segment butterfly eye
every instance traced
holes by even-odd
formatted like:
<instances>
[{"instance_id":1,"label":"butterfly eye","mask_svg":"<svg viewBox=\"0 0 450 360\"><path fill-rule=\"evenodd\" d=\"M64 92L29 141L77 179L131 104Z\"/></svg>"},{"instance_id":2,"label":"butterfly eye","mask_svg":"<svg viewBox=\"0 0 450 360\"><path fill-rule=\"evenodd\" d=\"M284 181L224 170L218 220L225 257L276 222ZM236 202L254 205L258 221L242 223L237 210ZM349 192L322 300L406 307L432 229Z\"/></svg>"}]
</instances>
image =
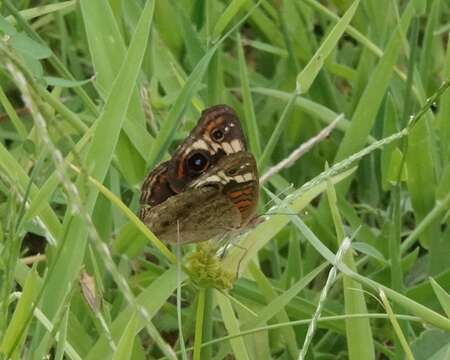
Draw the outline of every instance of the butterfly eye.
<instances>
[{"instance_id":1,"label":"butterfly eye","mask_svg":"<svg viewBox=\"0 0 450 360\"><path fill-rule=\"evenodd\" d=\"M216 129L214 129L211 135L214 140L220 142L218 141L222 141L224 138L225 133L221 130L223 129L218 128Z\"/></svg>"},{"instance_id":2,"label":"butterfly eye","mask_svg":"<svg viewBox=\"0 0 450 360\"><path fill-rule=\"evenodd\" d=\"M199 173L203 171L208 167L209 163L209 158L204 154L200 152L197 152L193 154L187 159L187 163L188 169L192 171L192 172Z\"/></svg>"}]
</instances>

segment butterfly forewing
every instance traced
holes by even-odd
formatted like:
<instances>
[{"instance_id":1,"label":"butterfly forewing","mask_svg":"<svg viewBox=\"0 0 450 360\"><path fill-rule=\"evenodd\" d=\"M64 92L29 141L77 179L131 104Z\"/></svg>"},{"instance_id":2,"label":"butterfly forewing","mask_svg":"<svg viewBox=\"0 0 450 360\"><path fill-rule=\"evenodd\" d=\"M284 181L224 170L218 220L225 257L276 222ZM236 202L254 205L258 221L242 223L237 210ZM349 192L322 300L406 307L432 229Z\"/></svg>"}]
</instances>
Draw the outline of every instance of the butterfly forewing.
<instances>
[{"instance_id":1,"label":"butterfly forewing","mask_svg":"<svg viewBox=\"0 0 450 360\"><path fill-rule=\"evenodd\" d=\"M241 151L246 151L246 145L239 119L233 109L226 105L216 105L203 111L197 125L190 133L184 142L178 146L170 160L160 165L149 174L142 187L142 192L145 196L141 204L154 206L163 202L169 197L182 192L189 186L191 182L205 173L223 157L229 154Z\"/></svg>"},{"instance_id":2,"label":"butterfly forewing","mask_svg":"<svg viewBox=\"0 0 450 360\"><path fill-rule=\"evenodd\" d=\"M144 209L148 206L154 206L163 202L171 196L175 195L175 192L171 189L167 180L167 169L168 161L163 163L162 163L152 170L146 178L141 188L140 205L141 205L140 218L142 219Z\"/></svg>"},{"instance_id":3,"label":"butterfly forewing","mask_svg":"<svg viewBox=\"0 0 450 360\"><path fill-rule=\"evenodd\" d=\"M197 125L191 132L185 141L177 148L169 165L168 170L171 187L177 192L181 192L194 180L205 173L209 168L213 166L224 156L233 153L246 150L245 140L239 120L233 109L225 105L217 105L203 111L200 119ZM196 170L191 159L197 156L204 156L205 163L205 167Z\"/></svg>"}]
</instances>

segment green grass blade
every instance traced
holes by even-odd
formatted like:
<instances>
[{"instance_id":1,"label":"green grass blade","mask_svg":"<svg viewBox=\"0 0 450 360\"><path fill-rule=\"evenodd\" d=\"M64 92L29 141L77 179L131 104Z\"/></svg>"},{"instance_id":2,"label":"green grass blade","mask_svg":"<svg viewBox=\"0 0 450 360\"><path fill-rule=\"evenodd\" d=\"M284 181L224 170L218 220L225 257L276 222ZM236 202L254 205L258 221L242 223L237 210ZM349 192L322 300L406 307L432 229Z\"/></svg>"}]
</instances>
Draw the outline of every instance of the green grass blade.
<instances>
[{"instance_id":1,"label":"green grass blade","mask_svg":"<svg viewBox=\"0 0 450 360\"><path fill-rule=\"evenodd\" d=\"M239 322L235 315L232 305L228 298L221 293L217 291L216 296L217 301L221 310L221 315L228 333L231 335L240 332L239 326ZM239 360L246 360L250 359L244 342L242 338L237 338L230 341L231 347L233 351L233 357Z\"/></svg>"},{"instance_id":2,"label":"green grass blade","mask_svg":"<svg viewBox=\"0 0 450 360\"><path fill-rule=\"evenodd\" d=\"M148 161L151 167L155 166L158 161L160 161L163 155L167 150L170 143L174 135L178 122L192 98L199 88L203 77L214 54L218 47L215 46L207 51L205 55L195 68L189 77L180 94L177 98L169 113L168 117L165 119L164 124L154 142L148 157Z\"/></svg>"},{"instance_id":3,"label":"green grass blade","mask_svg":"<svg viewBox=\"0 0 450 360\"><path fill-rule=\"evenodd\" d=\"M5 174L16 181L15 185L21 194L25 194L26 189L30 180L23 168L1 143L0 146L0 167ZM48 240L56 245L56 239L59 238L61 231L61 225L58 218L48 203L44 202L43 203L37 219L40 223L46 233ZM32 199L36 197L38 193L38 188L32 184L30 192L30 198Z\"/></svg>"},{"instance_id":4,"label":"green grass blade","mask_svg":"<svg viewBox=\"0 0 450 360\"><path fill-rule=\"evenodd\" d=\"M439 126L439 136L441 147L441 151L443 163L448 163L450 156L450 122L446 120L450 117L450 91L448 91L442 95L441 108L439 112L438 120ZM445 61L444 72L444 76L446 79L450 79L450 38L447 42L447 52Z\"/></svg>"},{"instance_id":5,"label":"green grass blade","mask_svg":"<svg viewBox=\"0 0 450 360\"><path fill-rule=\"evenodd\" d=\"M40 6L34 7L20 11L21 16L26 20L30 20L44 15L62 11L67 12L74 10L76 5L76 0L71 0L69 1L63 1L58 3ZM12 24L16 24L16 19L11 15L5 18Z\"/></svg>"},{"instance_id":6,"label":"green grass blade","mask_svg":"<svg viewBox=\"0 0 450 360\"><path fill-rule=\"evenodd\" d=\"M308 91L310 87L324 63L325 58L329 55L336 45L341 36L343 35L346 28L353 16L360 1L356 0L343 17L335 26L331 31L329 36L324 41L321 46L313 56L309 64L298 76L296 82L296 89L291 96L271 136L270 137L258 162L258 167L263 170L266 167L283 131L285 130L291 111L297 96Z\"/></svg>"},{"instance_id":7,"label":"green grass blade","mask_svg":"<svg viewBox=\"0 0 450 360\"><path fill-rule=\"evenodd\" d=\"M242 259L242 249L231 249L224 261L226 267L234 269L237 268L237 265L240 261L240 269L244 270L247 263L254 256L289 222L289 216L277 214L258 226L248 234L245 238L241 240L240 245L247 250L245 255ZM300 211L308 205L310 201L326 189L326 181L322 179L310 187L306 186L302 192L302 188L297 194L292 194L289 199L291 211ZM353 169L331 178L334 183L341 181L352 173Z\"/></svg>"},{"instance_id":8,"label":"green grass blade","mask_svg":"<svg viewBox=\"0 0 450 360\"><path fill-rule=\"evenodd\" d=\"M377 112L387 88L396 62L402 46L402 35L408 28L414 12L414 7L410 3L405 10L402 16L402 22L396 28L391 37L383 56L372 73L371 77L352 117L351 125L347 130L337 152L336 161L340 161L359 150L364 146L365 140L369 134L375 120ZM350 179L337 186L337 192L340 194L346 191L349 185Z\"/></svg>"},{"instance_id":9,"label":"green grass blade","mask_svg":"<svg viewBox=\"0 0 450 360\"><path fill-rule=\"evenodd\" d=\"M325 61L337 45L338 41L342 36L353 17L359 4L359 0L353 1L353 3L342 17L333 28L327 38L324 40L319 48L298 76L296 81L297 85L298 94L304 94L308 92L312 84L323 66Z\"/></svg>"},{"instance_id":10,"label":"green grass blade","mask_svg":"<svg viewBox=\"0 0 450 360\"><path fill-rule=\"evenodd\" d=\"M244 122L249 140L250 149L257 159L260 157L261 151L260 137L256 117L255 115L253 101L251 95L248 76L247 71L247 67L245 61L243 46L242 41L240 35L238 35L238 42L237 40L238 51L239 67L241 79L241 84L243 100L244 114L245 115Z\"/></svg>"},{"instance_id":11,"label":"green grass blade","mask_svg":"<svg viewBox=\"0 0 450 360\"><path fill-rule=\"evenodd\" d=\"M217 41L220 37L227 26L233 19L234 17L239 11L249 0L232 0L228 5L219 18L215 24L213 32L211 37L213 42Z\"/></svg>"},{"instance_id":12,"label":"green grass blade","mask_svg":"<svg viewBox=\"0 0 450 360\"><path fill-rule=\"evenodd\" d=\"M346 322L346 335L349 357L349 359L375 359L373 336L371 329L370 323L368 319L348 319ZM345 308L346 314L365 313L368 311L361 284L344 275L343 280ZM337 240L340 246L345 237L344 225L339 211L336 193L332 184L329 180L327 183L327 195L329 204L335 227ZM351 270L356 271L356 264L352 253L348 251L343 256L342 260Z\"/></svg>"},{"instance_id":13,"label":"green grass blade","mask_svg":"<svg viewBox=\"0 0 450 360\"><path fill-rule=\"evenodd\" d=\"M450 318L450 296L445 289L444 289L432 278L430 278L430 282L432 286L436 296L438 299L440 303L448 318Z\"/></svg>"},{"instance_id":14,"label":"green grass blade","mask_svg":"<svg viewBox=\"0 0 450 360\"><path fill-rule=\"evenodd\" d=\"M112 360L127 360L131 358L132 353L131 349L133 348L133 344L135 340L137 325L136 314L133 314L130 319L124 330L119 342L116 350L113 355Z\"/></svg>"},{"instance_id":15,"label":"green grass blade","mask_svg":"<svg viewBox=\"0 0 450 360\"><path fill-rule=\"evenodd\" d=\"M21 27L24 28L29 36L43 45L45 45L45 43L35 30L29 25L22 15L11 2L10 0L5 0L4 4L8 9ZM52 55L49 60L52 65L61 76L70 80L74 80L72 75L65 66L52 51ZM77 87L74 89L83 101L86 106L92 113L96 114L97 112L95 105L84 90L80 87Z\"/></svg>"},{"instance_id":16,"label":"green grass blade","mask_svg":"<svg viewBox=\"0 0 450 360\"><path fill-rule=\"evenodd\" d=\"M393 311L392 307L391 307L387 298L382 290L380 290L380 296L382 301L390 320L396 334L399 339L400 343L405 354L405 358L409 360L414 360L414 357L406 339Z\"/></svg>"},{"instance_id":17,"label":"green grass blade","mask_svg":"<svg viewBox=\"0 0 450 360\"><path fill-rule=\"evenodd\" d=\"M174 292L177 286L177 275L176 268L172 267L154 280L147 288L143 289L139 295L136 298L137 303L144 307L150 315L150 317L154 317L164 304L165 305L169 298ZM135 308L131 305L127 305L115 318L110 327L112 335L115 340L118 340L130 318L135 311ZM103 333L91 348L85 359L92 360L102 358L112 353L106 337ZM144 320L140 316L138 319L138 332L146 325ZM184 275L181 281L185 281Z\"/></svg>"},{"instance_id":18,"label":"green grass blade","mask_svg":"<svg viewBox=\"0 0 450 360\"><path fill-rule=\"evenodd\" d=\"M262 309L258 311L258 316L254 319L245 324L243 328L247 329L254 328L261 326L268 321L279 312L301 291L309 285L328 265L328 263L323 263L289 287L289 289L282 293L274 299Z\"/></svg>"},{"instance_id":19,"label":"green grass blade","mask_svg":"<svg viewBox=\"0 0 450 360\"><path fill-rule=\"evenodd\" d=\"M11 120L16 130L22 141L26 139L27 135L27 131L25 127L22 123L8 98L7 97L2 87L0 85L0 103L3 107L7 113Z\"/></svg>"},{"instance_id":20,"label":"green grass blade","mask_svg":"<svg viewBox=\"0 0 450 360\"><path fill-rule=\"evenodd\" d=\"M126 47L108 2L102 2L80 1L90 50L96 75L96 85L101 95L106 99L125 58L126 54ZM139 182L143 175L144 163L143 159L146 155L152 141L145 128L145 121L137 89L134 86L127 113L127 118L124 123L123 128L132 143L128 143L124 138L118 144L117 154L123 172L132 184ZM135 146L136 152L131 151ZM122 138L126 135L122 134Z\"/></svg>"},{"instance_id":21,"label":"green grass blade","mask_svg":"<svg viewBox=\"0 0 450 360\"><path fill-rule=\"evenodd\" d=\"M37 296L40 288L37 280L38 276L36 269L33 269L28 275L24 285L22 293L8 326L4 334L0 347L0 351L8 358L12 358L20 354L20 347L24 342L25 338L24 337L26 327L29 326L30 321L32 318L32 313Z\"/></svg>"},{"instance_id":22,"label":"green grass blade","mask_svg":"<svg viewBox=\"0 0 450 360\"><path fill-rule=\"evenodd\" d=\"M253 261L248 265L249 272L257 284L260 291L264 298L266 303L271 303L276 300L277 296L276 292L269 280ZM298 352L298 347L294 330L292 327L288 327L276 331L272 334L274 338L274 342L282 342L286 348L289 355L294 358ZM278 313L275 314L275 318L276 322L286 323L290 320L285 309L281 308Z\"/></svg>"},{"instance_id":23,"label":"green grass blade","mask_svg":"<svg viewBox=\"0 0 450 360\"><path fill-rule=\"evenodd\" d=\"M382 285L366 277L360 275L351 270L344 264L338 264L339 270L360 283L377 291L381 288L391 300L395 301L399 305L410 311L417 316L421 317L425 321L439 328L450 331L450 320L428 308L410 299L404 295L392 289ZM290 215L292 221L302 233L305 237L322 256L329 262L333 263L334 259L334 255L316 236L298 216Z\"/></svg>"},{"instance_id":24,"label":"green grass blade","mask_svg":"<svg viewBox=\"0 0 450 360\"><path fill-rule=\"evenodd\" d=\"M186 108L194 95L198 90L201 85L202 79L208 68L210 62L219 47L224 40L229 37L234 28L233 28L220 39L208 50L204 56L198 63L192 72L175 101L157 137L154 142L148 157L150 166L153 167L160 161L163 155L167 150L172 139L179 121ZM251 13L251 11L243 17L237 25L243 22ZM260 1L251 9L256 9L261 1Z\"/></svg>"},{"instance_id":25,"label":"green grass blade","mask_svg":"<svg viewBox=\"0 0 450 360\"><path fill-rule=\"evenodd\" d=\"M429 54L438 54L438 42L438 38L434 35L439 19L441 11L441 4L440 0L432 2L428 13L426 17L427 21L427 25L425 30L423 42L422 52L419 65L420 69L420 73L422 77L423 86L427 94L430 92L430 81L432 77L430 75L434 68L434 61L437 60L434 56L429 56Z\"/></svg>"},{"instance_id":26,"label":"green grass blade","mask_svg":"<svg viewBox=\"0 0 450 360\"><path fill-rule=\"evenodd\" d=\"M139 22L127 53L126 59L117 77L101 115L97 121L91 144L87 152L85 163L86 169L92 169L92 176L102 182L110 165L114 151L126 113L128 105L140 68L147 42L149 32L152 22L153 8L154 2L148 1ZM71 283L76 278L84 257L84 253L87 240L87 225L81 216L76 216L70 221L66 222L66 242L59 244L61 253L55 264L53 271L49 275L42 298L42 310L50 319L56 314L67 296L67 290ZM98 193L97 189L93 189L87 194L86 211L91 212L94 206ZM39 335L34 340L39 341Z\"/></svg>"},{"instance_id":27,"label":"green grass blade","mask_svg":"<svg viewBox=\"0 0 450 360\"><path fill-rule=\"evenodd\" d=\"M201 346L203 339L203 328L205 308L205 301L206 289L203 288L198 292L197 303L196 319L195 326L195 332L194 347L193 360L200 360L202 351Z\"/></svg>"}]
</instances>

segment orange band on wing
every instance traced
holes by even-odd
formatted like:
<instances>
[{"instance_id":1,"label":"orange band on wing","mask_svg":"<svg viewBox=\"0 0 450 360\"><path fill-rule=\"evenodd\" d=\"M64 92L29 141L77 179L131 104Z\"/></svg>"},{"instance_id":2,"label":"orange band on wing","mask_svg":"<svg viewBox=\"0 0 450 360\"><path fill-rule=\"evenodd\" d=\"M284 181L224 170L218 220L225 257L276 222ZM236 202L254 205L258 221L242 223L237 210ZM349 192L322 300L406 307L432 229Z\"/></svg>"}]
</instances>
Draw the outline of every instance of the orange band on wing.
<instances>
[{"instance_id":1,"label":"orange band on wing","mask_svg":"<svg viewBox=\"0 0 450 360\"><path fill-rule=\"evenodd\" d=\"M221 116L213 120L212 122L207 125L207 130L208 134L215 128L219 125L223 123L224 122L224 118Z\"/></svg>"},{"instance_id":2,"label":"orange band on wing","mask_svg":"<svg viewBox=\"0 0 450 360\"><path fill-rule=\"evenodd\" d=\"M248 188L241 190L234 191L229 193L230 198L234 199L238 198L243 195L252 195L253 193L253 187L248 187Z\"/></svg>"},{"instance_id":3,"label":"orange band on wing","mask_svg":"<svg viewBox=\"0 0 450 360\"><path fill-rule=\"evenodd\" d=\"M184 168L182 158L182 160L179 161L178 169L177 174L178 177L180 178L184 176Z\"/></svg>"},{"instance_id":4,"label":"orange band on wing","mask_svg":"<svg viewBox=\"0 0 450 360\"><path fill-rule=\"evenodd\" d=\"M236 206L239 210L244 209L248 207L253 204L253 201L248 199L244 199L235 203Z\"/></svg>"}]
</instances>

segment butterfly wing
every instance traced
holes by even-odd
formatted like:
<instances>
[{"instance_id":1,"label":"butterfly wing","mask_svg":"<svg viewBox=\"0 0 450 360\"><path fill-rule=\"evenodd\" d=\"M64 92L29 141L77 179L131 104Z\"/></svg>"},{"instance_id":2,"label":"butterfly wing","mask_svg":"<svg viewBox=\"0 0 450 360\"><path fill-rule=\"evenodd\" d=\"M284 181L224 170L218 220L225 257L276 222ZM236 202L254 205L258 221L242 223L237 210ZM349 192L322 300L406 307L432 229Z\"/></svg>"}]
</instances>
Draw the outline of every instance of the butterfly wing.
<instances>
[{"instance_id":1,"label":"butterfly wing","mask_svg":"<svg viewBox=\"0 0 450 360\"><path fill-rule=\"evenodd\" d=\"M168 198L176 194L171 188L167 179L167 170L169 161L166 161L157 166L155 169L153 169L145 179L142 185L141 190L140 202L141 208L139 216L142 220L143 213L143 209L148 206L154 206L159 204L163 202Z\"/></svg>"},{"instance_id":2,"label":"butterfly wing","mask_svg":"<svg viewBox=\"0 0 450 360\"><path fill-rule=\"evenodd\" d=\"M178 240L182 244L196 242L205 241L224 234L239 227L241 223L241 214L239 210L231 200L223 193L221 188L217 186L204 186L200 188L189 189L185 192L176 195L169 198L163 203L156 206L145 209L145 213L143 217L143 221L160 240L167 242L176 243Z\"/></svg>"},{"instance_id":3,"label":"butterfly wing","mask_svg":"<svg viewBox=\"0 0 450 360\"><path fill-rule=\"evenodd\" d=\"M224 157L207 173L192 183L192 186L197 188L216 183L222 186L222 192L234 205L239 211L241 215L241 226L245 226L255 213L257 205L259 193L259 187L257 167L256 162L252 154L245 151L241 151Z\"/></svg>"},{"instance_id":4,"label":"butterfly wing","mask_svg":"<svg viewBox=\"0 0 450 360\"><path fill-rule=\"evenodd\" d=\"M141 206L149 205L154 206L162 203L170 197L184 191L192 181L206 173L210 167L215 165L224 155L246 150L246 145L239 119L233 109L225 105L216 105L204 110L197 124L186 139L178 147L170 160L159 165L149 173L142 186L141 193ZM190 159L195 160L196 155L203 159L205 165L198 169L193 169ZM219 140L215 139L214 134L218 129L224 136Z\"/></svg>"},{"instance_id":5,"label":"butterfly wing","mask_svg":"<svg viewBox=\"0 0 450 360\"><path fill-rule=\"evenodd\" d=\"M178 193L183 191L191 182L205 173L209 168L213 166L224 156L246 150L245 138L243 134L239 119L234 111L231 107L224 105L217 105L204 110L196 126L191 132L187 138L176 150L168 166L168 172L171 188ZM200 172L190 166L190 159L199 154L206 157L207 164Z\"/></svg>"}]
</instances>

